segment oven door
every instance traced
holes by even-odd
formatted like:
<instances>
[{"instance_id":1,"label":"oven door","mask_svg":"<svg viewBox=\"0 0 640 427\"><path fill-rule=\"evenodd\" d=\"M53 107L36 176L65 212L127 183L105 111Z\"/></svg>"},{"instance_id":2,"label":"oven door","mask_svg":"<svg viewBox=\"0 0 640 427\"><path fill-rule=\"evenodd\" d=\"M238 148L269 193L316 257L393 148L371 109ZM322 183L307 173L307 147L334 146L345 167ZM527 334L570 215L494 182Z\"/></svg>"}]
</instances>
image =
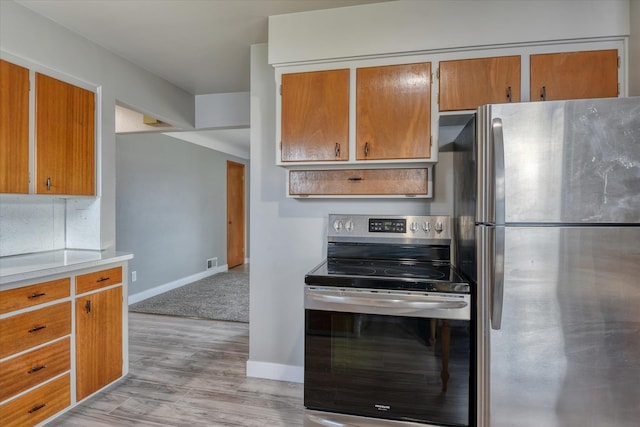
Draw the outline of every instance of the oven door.
<instances>
[{"instance_id":1,"label":"oven door","mask_svg":"<svg viewBox=\"0 0 640 427\"><path fill-rule=\"evenodd\" d=\"M309 409L376 418L456 426L468 426L470 417L471 348L471 295L407 292L327 287L305 286L305 358L304 399L305 407Z\"/></svg>"}]
</instances>

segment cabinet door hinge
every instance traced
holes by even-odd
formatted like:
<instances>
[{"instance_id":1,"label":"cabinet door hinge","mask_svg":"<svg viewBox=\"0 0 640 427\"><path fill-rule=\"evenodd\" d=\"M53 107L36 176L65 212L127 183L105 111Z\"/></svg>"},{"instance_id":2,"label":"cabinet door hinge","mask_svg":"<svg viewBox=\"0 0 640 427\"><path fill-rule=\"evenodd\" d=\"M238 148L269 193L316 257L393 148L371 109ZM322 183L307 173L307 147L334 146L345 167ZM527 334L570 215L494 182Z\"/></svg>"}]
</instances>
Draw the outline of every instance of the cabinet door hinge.
<instances>
[{"instance_id":1,"label":"cabinet door hinge","mask_svg":"<svg viewBox=\"0 0 640 427\"><path fill-rule=\"evenodd\" d=\"M433 144L432 143L432 136L430 136L430 146L431 148Z\"/></svg>"},{"instance_id":2,"label":"cabinet door hinge","mask_svg":"<svg viewBox=\"0 0 640 427\"><path fill-rule=\"evenodd\" d=\"M618 85L618 96L620 96L620 83L618 83L617 87Z\"/></svg>"},{"instance_id":3,"label":"cabinet door hinge","mask_svg":"<svg viewBox=\"0 0 640 427\"><path fill-rule=\"evenodd\" d=\"M436 76L439 80L440 76L440 73L439 66L436 70Z\"/></svg>"},{"instance_id":4,"label":"cabinet door hinge","mask_svg":"<svg viewBox=\"0 0 640 427\"><path fill-rule=\"evenodd\" d=\"M282 85L280 85L279 88L279 93L281 97L282 95Z\"/></svg>"},{"instance_id":5,"label":"cabinet door hinge","mask_svg":"<svg viewBox=\"0 0 640 427\"><path fill-rule=\"evenodd\" d=\"M617 65L619 69L621 65L621 58L619 55L617 58Z\"/></svg>"}]
</instances>

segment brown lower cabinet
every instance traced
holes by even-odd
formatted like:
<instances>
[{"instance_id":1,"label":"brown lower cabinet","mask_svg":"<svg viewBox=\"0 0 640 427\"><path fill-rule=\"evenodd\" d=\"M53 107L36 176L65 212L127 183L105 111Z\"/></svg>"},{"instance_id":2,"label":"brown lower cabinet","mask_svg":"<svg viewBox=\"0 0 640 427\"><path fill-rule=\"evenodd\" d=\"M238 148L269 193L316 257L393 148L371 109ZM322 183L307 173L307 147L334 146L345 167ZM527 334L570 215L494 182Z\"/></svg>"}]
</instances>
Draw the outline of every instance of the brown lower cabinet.
<instances>
[{"instance_id":1,"label":"brown lower cabinet","mask_svg":"<svg viewBox=\"0 0 640 427\"><path fill-rule=\"evenodd\" d=\"M76 397L79 401L122 376L122 287L117 287L76 298Z\"/></svg>"},{"instance_id":2,"label":"brown lower cabinet","mask_svg":"<svg viewBox=\"0 0 640 427\"><path fill-rule=\"evenodd\" d=\"M70 370L70 337L61 340L0 363L0 402L9 398L65 372Z\"/></svg>"},{"instance_id":3,"label":"brown lower cabinet","mask_svg":"<svg viewBox=\"0 0 640 427\"><path fill-rule=\"evenodd\" d=\"M59 378L43 385L19 397L4 404L0 405L0 419L2 427L18 427L31 426L35 425L57 413L70 405L71 401L70 396L70 375L67 374Z\"/></svg>"},{"instance_id":4,"label":"brown lower cabinet","mask_svg":"<svg viewBox=\"0 0 640 427\"><path fill-rule=\"evenodd\" d=\"M381 196L401 195L414 196L430 196L428 183L429 175L429 168L391 168L389 169L360 169L338 170L290 170L289 175L289 196L325 196L330 195L339 196L358 195Z\"/></svg>"},{"instance_id":5,"label":"brown lower cabinet","mask_svg":"<svg viewBox=\"0 0 640 427\"><path fill-rule=\"evenodd\" d=\"M90 395L122 377L127 372L125 347L126 333L122 326L126 324L126 312L123 298L126 293L126 264L114 264L103 267L79 270L62 277L56 275L0 290L0 427L13 426L34 426L71 407ZM75 369L76 393L70 392Z\"/></svg>"}]
</instances>

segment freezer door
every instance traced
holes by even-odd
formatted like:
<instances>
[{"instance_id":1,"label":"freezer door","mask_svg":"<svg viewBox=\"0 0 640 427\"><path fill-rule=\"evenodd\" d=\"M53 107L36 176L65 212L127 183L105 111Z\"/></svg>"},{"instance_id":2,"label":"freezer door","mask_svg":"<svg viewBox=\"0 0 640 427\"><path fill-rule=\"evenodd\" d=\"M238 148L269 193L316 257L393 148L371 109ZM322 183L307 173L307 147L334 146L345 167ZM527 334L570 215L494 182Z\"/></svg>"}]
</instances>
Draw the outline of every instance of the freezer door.
<instances>
[{"instance_id":1,"label":"freezer door","mask_svg":"<svg viewBox=\"0 0 640 427\"><path fill-rule=\"evenodd\" d=\"M481 107L478 113L478 197L477 221L481 223L640 223L640 97L493 105Z\"/></svg>"},{"instance_id":2,"label":"freezer door","mask_svg":"<svg viewBox=\"0 0 640 427\"><path fill-rule=\"evenodd\" d=\"M640 245L640 227L573 227L505 227L504 276L501 328L482 331L489 334L490 357L489 376L489 418L491 427L599 427L603 426L636 427L640 418Z\"/></svg>"}]
</instances>

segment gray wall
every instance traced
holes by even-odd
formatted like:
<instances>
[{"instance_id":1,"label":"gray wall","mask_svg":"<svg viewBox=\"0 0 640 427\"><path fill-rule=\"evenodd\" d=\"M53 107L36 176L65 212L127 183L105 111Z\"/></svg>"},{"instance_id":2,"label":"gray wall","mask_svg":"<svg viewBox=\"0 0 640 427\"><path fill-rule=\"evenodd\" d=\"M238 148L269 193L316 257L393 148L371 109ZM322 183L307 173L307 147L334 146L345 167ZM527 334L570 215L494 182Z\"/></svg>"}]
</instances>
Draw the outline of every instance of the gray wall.
<instances>
[{"instance_id":1,"label":"gray wall","mask_svg":"<svg viewBox=\"0 0 640 427\"><path fill-rule=\"evenodd\" d=\"M407 199L379 200L293 199L286 197L286 170L275 165L275 71L267 62L267 44L251 46L251 231L250 316L250 355L246 370L249 376L296 380L301 381L303 358L303 330L304 326L303 295L304 275L323 259L326 247L327 214L332 213L422 214L430 214L430 205L425 200Z\"/></svg>"},{"instance_id":2,"label":"gray wall","mask_svg":"<svg viewBox=\"0 0 640 427\"><path fill-rule=\"evenodd\" d=\"M136 255L130 262L129 271L137 271L137 282L130 283L129 294L132 295L206 271L206 259L217 257L219 266L226 264L226 161L230 160L247 165L248 161L157 133L140 133L136 134L119 134L116 138L116 226L117 250L131 252ZM245 166L246 182L249 182L249 167ZM248 203L246 199L247 218L249 214ZM246 238L249 231L246 226Z\"/></svg>"},{"instance_id":3,"label":"gray wall","mask_svg":"<svg viewBox=\"0 0 640 427\"><path fill-rule=\"evenodd\" d=\"M640 0L630 0L630 33L631 31L629 46L629 96L640 96Z\"/></svg>"}]
</instances>

